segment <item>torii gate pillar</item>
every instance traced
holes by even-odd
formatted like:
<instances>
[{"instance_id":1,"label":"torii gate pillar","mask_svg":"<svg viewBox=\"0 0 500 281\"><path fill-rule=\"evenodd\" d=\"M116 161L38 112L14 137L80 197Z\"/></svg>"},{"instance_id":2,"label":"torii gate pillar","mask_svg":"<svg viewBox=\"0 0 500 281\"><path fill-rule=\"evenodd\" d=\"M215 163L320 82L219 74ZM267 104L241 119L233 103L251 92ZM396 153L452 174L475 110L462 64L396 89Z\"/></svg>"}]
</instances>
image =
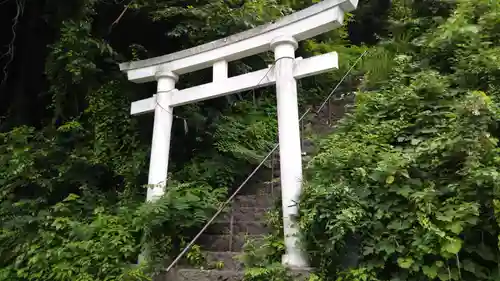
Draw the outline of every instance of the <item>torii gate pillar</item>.
<instances>
[{"instance_id":1,"label":"torii gate pillar","mask_svg":"<svg viewBox=\"0 0 500 281\"><path fill-rule=\"evenodd\" d=\"M299 116L298 109L297 86L296 80L293 74L295 62L295 51L298 46L297 40L290 36L281 36L274 39L271 43L275 58L275 68L278 122L280 160L281 182L282 201L284 238L286 252L282 259L283 264L293 267L305 267L308 265L306 256L297 245L299 241L297 236L298 232L297 226L294 225L293 218L298 215L298 208L297 203L300 199L302 180L302 166Z\"/></svg>"},{"instance_id":2,"label":"torii gate pillar","mask_svg":"<svg viewBox=\"0 0 500 281\"><path fill-rule=\"evenodd\" d=\"M176 91L175 84L178 80L178 76L172 72L168 71L158 71L155 76L157 83L157 93L155 98L154 115L154 122L151 151L149 170L148 180L147 201L153 201L161 196L165 193L165 189L167 177L171 135L171 131L173 120L173 108L171 104L172 91Z\"/></svg>"}]
</instances>

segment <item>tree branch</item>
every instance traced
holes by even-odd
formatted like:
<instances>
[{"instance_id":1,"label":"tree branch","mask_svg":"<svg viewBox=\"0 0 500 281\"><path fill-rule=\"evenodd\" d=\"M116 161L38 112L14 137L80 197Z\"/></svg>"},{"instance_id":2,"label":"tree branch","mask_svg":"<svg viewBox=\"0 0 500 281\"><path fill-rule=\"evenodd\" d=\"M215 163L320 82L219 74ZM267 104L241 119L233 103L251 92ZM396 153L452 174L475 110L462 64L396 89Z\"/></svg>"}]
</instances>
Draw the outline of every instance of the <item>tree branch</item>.
<instances>
[{"instance_id":1,"label":"tree branch","mask_svg":"<svg viewBox=\"0 0 500 281\"><path fill-rule=\"evenodd\" d=\"M15 53L15 41L17 36L16 32L16 28L19 22L19 17L23 14L25 6L25 0L16 0L16 4L17 8L16 14L13 19L13 23L11 28L12 32L12 38L8 45L7 44L8 49L6 53L5 53L0 56L0 60L6 57L10 57L7 61L2 70L3 74L2 82L1 80L0 85L0 89L4 85L7 80L8 76L8 69L11 63L13 62ZM3 1L5 2L0 2L0 4L5 4L8 0Z\"/></svg>"},{"instance_id":2,"label":"tree branch","mask_svg":"<svg viewBox=\"0 0 500 281\"><path fill-rule=\"evenodd\" d=\"M111 32L111 31L115 25L119 23L119 22L131 5L135 0L131 0L124 8L121 13L118 17L111 25L109 29L109 32Z\"/></svg>"}]
</instances>

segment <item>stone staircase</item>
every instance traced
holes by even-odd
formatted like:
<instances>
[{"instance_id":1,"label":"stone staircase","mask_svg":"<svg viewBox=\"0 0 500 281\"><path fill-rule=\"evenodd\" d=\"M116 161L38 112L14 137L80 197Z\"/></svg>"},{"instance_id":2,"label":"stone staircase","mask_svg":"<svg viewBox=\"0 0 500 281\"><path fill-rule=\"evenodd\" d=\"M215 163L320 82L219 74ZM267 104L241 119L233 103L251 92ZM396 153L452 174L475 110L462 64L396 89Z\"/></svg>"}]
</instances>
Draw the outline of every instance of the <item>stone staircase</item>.
<instances>
[{"instance_id":1,"label":"stone staircase","mask_svg":"<svg viewBox=\"0 0 500 281\"><path fill-rule=\"evenodd\" d=\"M279 181L273 183L272 178L279 177L279 164L275 160L273 173L268 170L261 172L255 181L250 183L241 190L241 194L236 196L234 201L216 220L195 243L200 246L205 260L203 268L198 268L183 264L179 265L168 273L158 276L155 281L226 281L242 281L244 272L243 265L237 257L243 253L243 246L250 239L256 242L265 235L269 233L269 229L266 225L266 215L280 197L280 191ZM272 156L276 158L277 152Z\"/></svg>"},{"instance_id":2,"label":"stone staircase","mask_svg":"<svg viewBox=\"0 0 500 281\"><path fill-rule=\"evenodd\" d=\"M277 150L272 157L273 169L257 173L255 181L244 186L240 193L224 213L220 214L216 220L198 240L196 244L201 246L203 256L206 264L201 268L181 264L166 274L161 275L153 280L158 281L243 281L244 267L237 257L243 253L243 245L250 239L254 241L269 233L269 229L266 225L265 220L266 213L273 208L281 196L279 155ZM350 98L345 100L329 102L327 107L322 110L317 118L308 122L310 130L317 134L327 134L332 132L335 128L334 124L346 113L346 105L351 105L354 101ZM313 142L303 137L302 146L304 165L308 162L315 151L315 146ZM296 271L297 280L306 280L307 271Z\"/></svg>"}]
</instances>

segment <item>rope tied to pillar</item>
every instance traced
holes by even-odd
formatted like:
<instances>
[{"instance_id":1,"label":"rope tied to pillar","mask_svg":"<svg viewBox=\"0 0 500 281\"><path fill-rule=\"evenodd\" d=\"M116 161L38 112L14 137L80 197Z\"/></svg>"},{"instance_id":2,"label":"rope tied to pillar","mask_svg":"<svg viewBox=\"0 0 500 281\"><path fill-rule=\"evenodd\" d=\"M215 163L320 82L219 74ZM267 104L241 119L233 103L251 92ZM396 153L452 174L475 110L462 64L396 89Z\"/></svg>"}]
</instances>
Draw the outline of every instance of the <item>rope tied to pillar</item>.
<instances>
[{"instance_id":1,"label":"rope tied to pillar","mask_svg":"<svg viewBox=\"0 0 500 281\"><path fill-rule=\"evenodd\" d=\"M256 92L256 87L260 85L264 80L264 79L268 77L269 73L274 69L278 61L279 61L282 59L288 58L294 60L297 58L289 56L283 56L285 57L281 57L273 61L275 62L269 67L267 72L266 73L254 87L249 91L252 93L254 105L256 104L255 94Z\"/></svg>"},{"instance_id":2,"label":"rope tied to pillar","mask_svg":"<svg viewBox=\"0 0 500 281\"><path fill-rule=\"evenodd\" d=\"M158 102L158 94L166 94L171 92L177 89L170 89L172 90L157 92L159 93L155 94L155 104L157 105L163 110L170 114L175 118L180 119L186 120L188 119L174 114L173 111L169 111Z\"/></svg>"},{"instance_id":3,"label":"rope tied to pillar","mask_svg":"<svg viewBox=\"0 0 500 281\"><path fill-rule=\"evenodd\" d=\"M179 119L183 120L184 130L186 135L188 132L188 125L187 121L188 119L175 114L171 111L168 110L164 107L158 102L158 94L167 94L177 89L171 89L171 90L159 92L155 95L155 104L161 108L161 109L174 117L175 119ZM173 108L172 109L173 111Z\"/></svg>"}]
</instances>

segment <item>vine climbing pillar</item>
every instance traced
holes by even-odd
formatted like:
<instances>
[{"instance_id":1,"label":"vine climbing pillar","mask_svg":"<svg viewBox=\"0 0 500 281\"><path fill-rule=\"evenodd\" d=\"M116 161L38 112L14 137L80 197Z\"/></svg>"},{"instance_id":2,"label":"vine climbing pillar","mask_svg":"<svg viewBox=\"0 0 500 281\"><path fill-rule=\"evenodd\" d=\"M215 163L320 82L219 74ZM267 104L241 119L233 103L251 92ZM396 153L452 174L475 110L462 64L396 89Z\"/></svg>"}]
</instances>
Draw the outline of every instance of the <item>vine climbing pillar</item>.
<instances>
[{"instance_id":1,"label":"vine climbing pillar","mask_svg":"<svg viewBox=\"0 0 500 281\"><path fill-rule=\"evenodd\" d=\"M171 104L172 91L176 91L175 84L178 80L178 76L174 73L169 71L158 71L155 76L157 83L157 93L155 98L154 115L154 123L150 161L149 173L148 180L147 201L153 201L160 197L165 193L165 189L167 178L169 155L171 134L171 130L173 121L173 108Z\"/></svg>"},{"instance_id":2,"label":"vine climbing pillar","mask_svg":"<svg viewBox=\"0 0 500 281\"><path fill-rule=\"evenodd\" d=\"M298 233L298 226L294 223L294 219L298 214L298 208L297 203L300 197L302 185L302 168L301 147L297 92L297 84L294 76L295 56L295 51L298 46L297 40L290 36L281 36L274 39L271 43L271 47L274 51L275 59L275 69L277 100L278 124L279 135L281 183L283 215L284 237L286 251L283 257L282 263L287 266L300 268L308 266L306 255L298 244L299 240Z\"/></svg>"}]
</instances>

